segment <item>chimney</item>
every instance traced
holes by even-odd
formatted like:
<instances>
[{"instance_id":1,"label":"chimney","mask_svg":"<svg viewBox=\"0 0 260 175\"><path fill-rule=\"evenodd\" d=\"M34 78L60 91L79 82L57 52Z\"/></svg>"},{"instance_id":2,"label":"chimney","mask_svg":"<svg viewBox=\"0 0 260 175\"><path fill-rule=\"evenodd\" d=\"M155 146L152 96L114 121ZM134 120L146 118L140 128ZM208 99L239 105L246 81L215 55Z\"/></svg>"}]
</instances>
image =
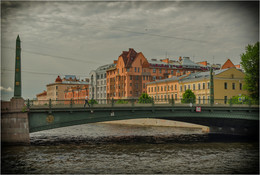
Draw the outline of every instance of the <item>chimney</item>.
<instances>
[{"instance_id":1,"label":"chimney","mask_svg":"<svg viewBox=\"0 0 260 175\"><path fill-rule=\"evenodd\" d=\"M117 64L117 60L114 60L113 64Z\"/></svg>"}]
</instances>

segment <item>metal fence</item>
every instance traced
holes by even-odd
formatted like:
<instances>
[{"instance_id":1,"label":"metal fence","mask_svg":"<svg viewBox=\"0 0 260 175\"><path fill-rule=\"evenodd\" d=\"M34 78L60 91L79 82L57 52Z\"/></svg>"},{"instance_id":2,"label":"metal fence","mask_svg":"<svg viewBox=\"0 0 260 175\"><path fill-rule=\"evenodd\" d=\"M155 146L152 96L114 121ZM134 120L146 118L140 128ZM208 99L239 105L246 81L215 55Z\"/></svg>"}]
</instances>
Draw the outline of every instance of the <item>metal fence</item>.
<instances>
[{"instance_id":1,"label":"metal fence","mask_svg":"<svg viewBox=\"0 0 260 175\"><path fill-rule=\"evenodd\" d=\"M217 106L222 107L220 106L227 107L258 107L259 105L249 100L240 102L234 102L233 100L229 99L230 100L224 99L214 99L213 103L210 103L210 99L185 99L187 100L181 99L154 99L150 98L152 99L148 99L140 101L139 99L102 99L96 100L92 99L88 101L88 104L85 104L85 100L84 99L70 100L30 100L29 99L25 101L25 105L26 105L28 109L33 108L73 108L96 107L123 107L144 106L191 106L189 107L196 106Z\"/></svg>"}]
</instances>

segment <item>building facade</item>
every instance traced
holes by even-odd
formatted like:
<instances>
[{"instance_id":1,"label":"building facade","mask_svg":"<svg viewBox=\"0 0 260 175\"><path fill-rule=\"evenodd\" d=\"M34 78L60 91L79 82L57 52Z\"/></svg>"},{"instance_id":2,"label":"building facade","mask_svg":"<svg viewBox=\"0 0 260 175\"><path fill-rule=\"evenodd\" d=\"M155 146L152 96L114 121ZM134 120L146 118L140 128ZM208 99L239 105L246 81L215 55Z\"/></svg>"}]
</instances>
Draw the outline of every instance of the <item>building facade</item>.
<instances>
[{"instance_id":1,"label":"building facade","mask_svg":"<svg viewBox=\"0 0 260 175\"><path fill-rule=\"evenodd\" d=\"M175 76L167 79L154 81L154 82L147 83L147 92L149 96L158 101L158 99L164 99L160 101L169 99L174 98L175 102L180 103L183 95L187 89L192 90L196 97L196 104L210 104L210 72L208 71L206 72L200 72L187 74L177 77ZM216 70L215 69L213 77L214 91L214 104L227 104L228 100L233 97L239 95L248 95L247 91L243 89L245 82L244 80L245 74L240 70L233 67L228 69Z\"/></svg>"},{"instance_id":2,"label":"building facade","mask_svg":"<svg viewBox=\"0 0 260 175\"><path fill-rule=\"evenodd\" d=\"M54 101L64 101L65 99L65 91L69 88L76 86L83 88L84 86L89 84L89 80L88 79L82 80L77 79L76 76L70 75L67 76L65 76L62 80L59 75L58 77L57 77L54 83L51 83L45 86L47 87L46 93L44 92L36 95L38 103L40 103L41 100L43 104L44 102L42 100L48 101L50 99Z\"/></svg>"},{"instance_id":3,"label":"building facade","mask_svg":"<svg viewBox=\"0 0 260 175\"><path fill-rule=\"evenodd\" d=\"M243 95L248 95L247 91L243 89L244 84L245 84L244 80L245 74L241 71L235 68L236 67L231 67L233 68L230 68L219 70L214 71L213 81L214 87L214 103L217 104L226 104L229 99L235 96L245 94ZM191 74L191 75L184 78L179 81L180 91L180 96L181 98L183 94L188 88L192 90L196 96L197 102L199 104L206 104L210 103L210 72L199 72L201 73Z\"/></svg>"},{"instance_id":4,"label":"building facade","mask_svg":"<svg viewBox=\"0 0 260 175\"><path fill-rule=\"evenodd\" d=\"M85 97L88 96L89 96L89 85L85 85L82 87L78 85L76 86L69 87L65 90L64 94L65 92L65 104L70 104L70 101L73 100L73 103L76 104L84 104L85 102Z\"/></svg>"},{"instance_id":5,"label":"building facade","mask_svg":"<svg viewBox=\"0 0 260 175\"><path fill-rule=\"evenodd\" d=\"M194 72L209 71L209 66L207 65L197 64L190 60L189 57L179 57L179 60L175 61L176 60L165 59L159 60L155 59L147 60L141 52L137 53L134 49L130 48L129 51L123 51L121 55L119 56L116 64L112 67L107 70L107 99L119 99L138 98L142 93L146 93L147 89L146 84L152 81L165 79L171 76L178 76Z\"/></svg>"},{"instance_id":6,"label":"building facade","mask_svg":"<svg viewBox=\"0 0 260 175\"><path fill-rule=\"evenodd\" d=\"M95 99L100 104L106 103L107 93L107 73L106 74L107 69L108 69L114 66L116 64L112 63L114 64L109 64L102 66L98 67L96 70L92 70L90 73L90 78L89 95L90 99Z\"/></svg>"}]
</instances>

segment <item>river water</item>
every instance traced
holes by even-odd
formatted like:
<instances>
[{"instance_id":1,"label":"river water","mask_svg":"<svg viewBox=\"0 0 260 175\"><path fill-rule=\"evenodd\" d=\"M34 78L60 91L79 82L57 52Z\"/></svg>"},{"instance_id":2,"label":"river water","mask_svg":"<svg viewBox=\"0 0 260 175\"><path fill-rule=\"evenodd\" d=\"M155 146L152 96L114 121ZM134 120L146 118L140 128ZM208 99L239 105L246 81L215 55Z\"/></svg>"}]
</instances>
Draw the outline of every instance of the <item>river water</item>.
<instances>
[{"instance_id":1,"label":"river water","mask_svg":"<svg viewBox=\"0 0 260 175\"><path fill-rule=\"evenodd\" d=\"M257 142L225 141L208 141L208 135L202 133L200 129L150 126L121 125L113 124L95 123L91 124L61 128L33 133L30 134L31 140L31 145L27 146L6 146L2 147L1 164L1 170L2 174L8 173L17 174L46 174L51 173L64 174L91 174L95 173L110 174L169 174L190 173L209 174L223 173L227 174L236 173L259 173L259 146Z\"/></svg>"}]
</instances>

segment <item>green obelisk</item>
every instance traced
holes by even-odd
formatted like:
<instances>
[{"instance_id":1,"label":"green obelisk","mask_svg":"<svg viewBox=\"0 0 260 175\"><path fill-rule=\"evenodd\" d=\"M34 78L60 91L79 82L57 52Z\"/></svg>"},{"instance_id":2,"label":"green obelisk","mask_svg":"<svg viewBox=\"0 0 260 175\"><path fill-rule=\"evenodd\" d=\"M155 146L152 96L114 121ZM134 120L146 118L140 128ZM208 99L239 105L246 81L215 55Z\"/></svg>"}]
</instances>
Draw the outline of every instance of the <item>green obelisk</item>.
<instances>
[{"instance_id":1,"label":"green obelisk","mask_svg":"<svg viewBox=\"0 0 260 175\"><path fill-rule=\"evenodd\" d=\"M15 74L14 91L14 98L21 98L21 42L18 34L16 41L16 49L15 66Z\"/></svg>"}]
</instances>

